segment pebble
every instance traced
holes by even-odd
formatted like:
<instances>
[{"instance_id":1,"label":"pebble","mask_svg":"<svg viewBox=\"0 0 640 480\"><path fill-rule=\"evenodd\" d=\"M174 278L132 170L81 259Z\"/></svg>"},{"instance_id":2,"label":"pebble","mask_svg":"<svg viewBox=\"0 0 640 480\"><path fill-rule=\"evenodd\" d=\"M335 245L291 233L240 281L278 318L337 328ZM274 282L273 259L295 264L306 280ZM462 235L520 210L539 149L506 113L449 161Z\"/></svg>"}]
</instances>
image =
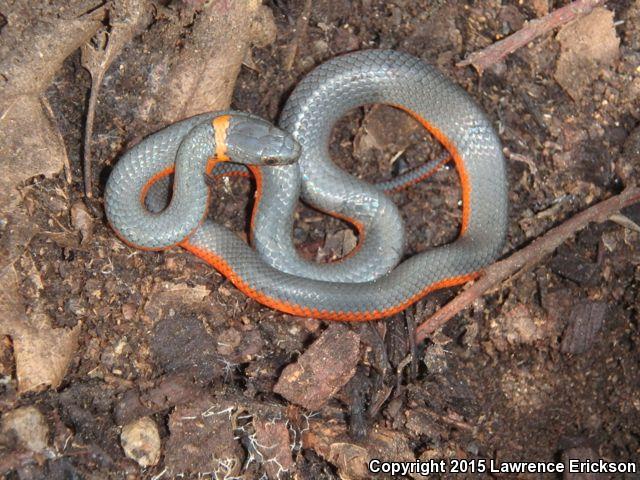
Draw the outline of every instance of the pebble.
<instances>
[{"instance_id":1,"label":"pebble","mask_svg":"<svg viewBox=\"0 0 640 480\"><path fill-rule=\"evenodd\" d=\"M148 417L142 417L124 426L121 435L121 444L126 456L137 462L140 466L145 467L156 465L159 461L161 449L161 442L158 428L154 421Z\"/></svg>"},{"instance_id":2,"label":"pebble","mask_svg":"<svg viewBox=\"0 0 640 480\"><path fill-rule=\"evenodd\" d=\"M3 432L8 432L12 430L15 434L19 443L25 448L34 452L42 452L47 448L48 442L49 428L41 412L36 408L32 406L28 406L15 409L6 413L2 417L2 424L1 428Z\"/></svg>"}]
</instances>

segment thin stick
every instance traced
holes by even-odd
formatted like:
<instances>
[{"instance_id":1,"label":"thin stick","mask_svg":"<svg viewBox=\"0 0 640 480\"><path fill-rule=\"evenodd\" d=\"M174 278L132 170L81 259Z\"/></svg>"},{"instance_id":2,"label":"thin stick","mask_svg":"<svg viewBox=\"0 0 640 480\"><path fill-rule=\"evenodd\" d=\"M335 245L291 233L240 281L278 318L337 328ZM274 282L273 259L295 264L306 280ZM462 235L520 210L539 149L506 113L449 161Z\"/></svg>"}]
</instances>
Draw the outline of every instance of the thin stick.
<instances>
[{"instance_id":1,"label":"thin stick","mask_svg":"<svg viewBox=\"0 0 640 480\"><path fill-rule=\"evenodd\" d=\"M311 13L312 4L311 0L305 0L304 6L300 15L296 22L294 37L286 53L283 63L284 69L289 72L292 69L300 44L306 37L308 28L308 23Z\"/></svg>"},{"instance_id":2,"label":"thin stick","mask_svg":"<svg viewBox=\"0 0 640 480\"><path fill-rule=\"evenodd\" d=\"M485 269L482 276L472 285L418 326L416 333L416 342L420 343L431 334L440 328L449 320L471 304L487 291L519 271L528 269L537 264L566 240L578 231L582 229L592 222L604 222L623 208L636 202L640 201L640 188L630 187L619 194L592 206L549 231L524 248L514 253L509 257L490 266Z\"/></svg>"},{"instance_id":3,"label":"thin stick","mask_svg":"<svg viewBox=\"0 0 640 480\"><path fill-rule=\"evenodd\" d=\"M576 0L571 3L550 13L544 17L530 21L523 28L509 36L479 51L472 53L465 59L457 64L458 67L473 65L480 75L488 67L500 61L504 58L527 44L538 37L558 27L589 13L595 8L604 4L606 0Z\"/></svg>"},{"instance_id":4,"label":"thin stick","mask_svg":"<svg viewBox=\"0 0 640 480\"><path fill-rule=\"evenodd\" d=\"M89 99L85 127L85 132L83 148L84 157L83 160L83 171L85 195L88 198L92 198L92 151L91 153L93 131L97 98L104 75L94 74L92 77L92 84Z\"/></svg>"}]
</instances>

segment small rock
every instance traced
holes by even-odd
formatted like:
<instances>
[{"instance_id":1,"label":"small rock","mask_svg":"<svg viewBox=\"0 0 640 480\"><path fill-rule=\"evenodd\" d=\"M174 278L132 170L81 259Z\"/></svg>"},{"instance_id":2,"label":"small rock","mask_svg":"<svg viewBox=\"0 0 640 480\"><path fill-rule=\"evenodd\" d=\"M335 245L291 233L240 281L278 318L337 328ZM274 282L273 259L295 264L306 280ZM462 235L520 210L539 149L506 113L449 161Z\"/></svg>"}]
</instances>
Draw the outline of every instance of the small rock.
<instances>
[{"instance_id":1,"label":"small rock","mask_svg":"<svg viewBox=\"0 0 640 480\"><path fill-rule=\"evenodd\" d=\"M21 407L3 414L1 430L5 433L13 431L16 436L19 443L25 448L34 452L43 452L47 447L48 441L49 429L43 416L37 408L31 406L27 407Z\"/></svg>"},{"instance_id":2,"label":"small rock","mask_svg":"<svg viewBox=\"0 0 640 480\"><path fill-rule=\"evenodd\" d=\"M297 362L286 367L274 388L274 392L281 395L290 401L311 410L318 410L342 387L354 376L359 356L359 349L360 339L359 335L340 324L332 324L299 358Z\"/></svg>"},{"instance_id":3,"label":"small rock","mask_svg":"<svg viewBox=\"0 0 640 480\"><path fill-rule=\"evenodd\" d=\"M159 461L161 449L161 441L157 426L154 421L147 417L143 417L139 419L129 423L123 427L121 435L121 444L126 456L136 461L140 466L145 467L156 465Z\"/></svg>"},{"instance_id":4,"label":"small rock","mask_svg":"<svg viewBox=\"0 0 640 480\"><path fill-rule=\"evenodd\" d=\"M608 310L608 305L604 302L590 301L585 301L574 306L569 317L569 324L563 336L561 343L561 349L562 353L577 354L583 353L589 350L597 339L597 335L604 323L604 320Z\"/></svg>"}]
</instances>

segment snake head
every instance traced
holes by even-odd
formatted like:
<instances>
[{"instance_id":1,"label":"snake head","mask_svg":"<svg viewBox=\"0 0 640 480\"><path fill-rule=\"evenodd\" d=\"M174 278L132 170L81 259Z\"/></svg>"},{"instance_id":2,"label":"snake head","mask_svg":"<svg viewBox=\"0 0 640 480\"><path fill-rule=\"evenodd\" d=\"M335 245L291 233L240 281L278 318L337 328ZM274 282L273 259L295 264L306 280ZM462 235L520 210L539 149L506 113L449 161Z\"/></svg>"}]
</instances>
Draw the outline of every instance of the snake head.
<instances>
[{"instance_id":1,"label":"snake head","mask_svg":"<svg viewBox=\"0 0 640 480\"><path fill-rule=\"evenodd\" d=\"M297 160L301 151L301 146L290 134L266 121L255 117L233 117L229 125L226 140L228 154L232 162L261 166L276 166L294 164Z\"/></svg>"}]
</instances>

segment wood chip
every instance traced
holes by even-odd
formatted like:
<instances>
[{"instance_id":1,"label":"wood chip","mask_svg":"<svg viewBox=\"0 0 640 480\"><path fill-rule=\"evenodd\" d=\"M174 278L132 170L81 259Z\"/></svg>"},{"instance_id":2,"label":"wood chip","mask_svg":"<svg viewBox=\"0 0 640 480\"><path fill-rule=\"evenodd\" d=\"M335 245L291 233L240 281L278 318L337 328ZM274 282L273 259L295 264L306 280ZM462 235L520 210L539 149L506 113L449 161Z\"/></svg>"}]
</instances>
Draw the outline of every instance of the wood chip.
<instances>
[{"instance_id":1,"label":"wood chip","mask_svg":"<svg viewBox=\"0 0 640 480\"><path fill-rule=\"evenodd\" d=\"M563 336L561 343L561 352L569 354L578 354L583 353L589 350L597 339L597 336L603 325L608 309L606 302L592 301L585 301L574 306L571 312L569 320L569 324Z\"/></svg>"},{"instance_id":2,"label":"wood chip","mask_svg":"<svg viewBox=\"0 0 640 480\"><path fill-rule=\"evenodd\" d=\"M257 449L262 456L262 460L269 478L275 480L281 479L286 472L291 472L294 466L291 447L291 442L288 429L283 421L269 421L258 418L253 421L257 444Z\"/></svg>"},{"instance_id":3,"label":"wood chip","mask_svg":"<svg viewBox=\"0 0 640 480\"><path fill-rule=\"evenodd\" d=\"M359 335L340 324L332 324L305 352L296 363L288 365L284 370L273 390L292 402L300 405L310 410L318 410L343 386L349 381L354 374L359 357L359 349L360 339Z\"/></svg>"},{"instance_id":4,"label":"wood chip","mask_svg":"<svg viewBox=\"0 0 640 480\"><path fill-rule=\"evenodd\" d=\"M241 446L234 438L231 421L232 409L219 406L213 397L203 397L185 405L177 406L170 416L168 425L171 433L166 445L165 464L171 474L190 473L207 475L214 478L228 478L236 476L240 473L244 459L244 452Z\"/></svg>"}]
</instances>

